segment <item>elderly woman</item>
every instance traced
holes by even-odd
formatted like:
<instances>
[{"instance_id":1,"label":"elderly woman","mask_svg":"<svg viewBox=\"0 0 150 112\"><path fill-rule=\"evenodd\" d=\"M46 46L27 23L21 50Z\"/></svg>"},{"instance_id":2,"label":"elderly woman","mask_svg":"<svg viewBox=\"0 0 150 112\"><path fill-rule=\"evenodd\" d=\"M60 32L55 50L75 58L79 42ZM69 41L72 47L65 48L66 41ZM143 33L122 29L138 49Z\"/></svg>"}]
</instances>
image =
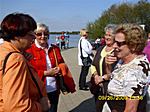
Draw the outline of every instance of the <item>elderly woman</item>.
<instances>
[{"instance_id":1,"label":"elderly woman","mask_svg":"<svg viewBox=\"0 0 150 112\"><path fill-rule=\"evenodd\" d=\"M50 112L57 112L57 108L59 96L59 94L56 83L56 78L53 76L56 75L58 72L59 74L60 68L55 66L57 65L56 64L55 59L53 55L53 49L54 49L57 55L58 59L58 63L64 63L64 61L60 53L60 49L56 46L52 46L48 43L49 35L49 31L48 26L47 26L44 24L39 23L38 25L37 23L37 29L35 30L36 38L34 44L32 44L31 48L26 51L30 53L31 53L33 57L30 61L31 63L34 67L38 73L38 75L43 82L45 83L48 97L51 103L51 105Z\"/></svg>"},{"instance_id":2,"label":"elderly woman","mask_svg":"<svg viewBox=\"0 0 150 112\"><path fill-rule=\"evenodd\" d=\"M38 75L43 82L45 83L48 97L51 103L51 108L48 110L51 112L57 112L57 109L59 97L59 87L56 76L57 76L59 72L63 72L61 69L60 64L62 67L62 63L64 66L64 60L61 54L59 47L55 45L49 43L48 38L49 40L49 31L48 26L44 25L46 24L39 23L38 25L37 23L37 28L35 31L36 37L35 41L32 45L31 48L28 49L27 52L32 54L33 58L30 61L30 62L34 67L38 73ZM71 85L72 90L69 91L74 92L75 92L75 87L70 81L69 85ZM70 78L71 80L71 77Z\"/></svg>"},{"instance_id":3,"label":"elderly woman","mask_svg":"<svg viewBox=\"0 0 150 112\"><path fill-rule=\"evenodd\" d=\"M110 70L110 64L111 64L117 60L118 57L121 61L122 62L116 65L119 65L114 68L116 68L111 74L112 78L108 85L108 93L111 97L107 97L107 102L112 112L146 112L146 98L145 94L147 89L148 77L150 69L149 63L147 59L142 53L143 50L145 45L145 40L142 28L138 25L134 24L122 24L117 27L115 34L115 42L113 46L115 50L115 55L113 56L107 56L106 59L107 67L109 68L107 76L109 74Z\"/></svg>"},{"instance_id":4,"label":"elderly woman","mask_svg":"<svg viewBox=\"0 0 150 112\"><path fill-rule=\"evenodd\" d=\"M108 80L106 81L105 79L106 75L105 77L106 72L105 65L105 60L104 62L105 57L107 54L111 54L111 53L114 49L113 50L114 37L114 33L116 26L117 25L112 24L108 24L105 28L105 37L104 35L105 39L106 45L100 46L97 50L96 54L93 60L93 62L91 66L91 70L92 78L94 78L94 82L90 82L94 85L91 86L91 90L93 89L96 91L90 91L93 92L95 98L96 106L96 112L102 112L103 106L106 101L104 100L99 100L98 97L101 96L106 96L107 92L107 86L109 81ZM113 66L114 68L114 65Z\"/></svg>"},{"instance_id":5,"label":"elderly woman","mask_svg":"<svg viewBox=\"0 0 150 112\"><path fill-rule=\"evenodd\" d=\"M0 60L0 112L46 112L48 109L48 100L45 87L44 85L33 68L22 54L26 49L30 47L35 37L34 29L35 31L36 27L36 23L34 19L30 16L26 14L18 13L13 13L6 16L1 23L2 37L4 41L0 46L0 53L1 51Z\"/></svg>"}]
</instances>

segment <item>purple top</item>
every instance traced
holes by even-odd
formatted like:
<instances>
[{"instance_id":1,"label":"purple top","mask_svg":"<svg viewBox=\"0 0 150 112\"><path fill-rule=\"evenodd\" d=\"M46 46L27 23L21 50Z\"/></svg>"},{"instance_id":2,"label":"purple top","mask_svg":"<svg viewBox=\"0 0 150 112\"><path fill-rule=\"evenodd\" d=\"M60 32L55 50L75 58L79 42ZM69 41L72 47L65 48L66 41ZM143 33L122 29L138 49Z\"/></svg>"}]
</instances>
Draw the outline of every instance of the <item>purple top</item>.
<instances>
[{"instance_id":1,"label":"purple top","mask_svg":"<svg viewBox=\"0 0 150 112\"><path fill-rule=\"evenodd\" d=\"M147 44L144 49L143 52L145 55L146 53L147 58L149 61L150 63L150 41L148 42L147 43Z\"/></svg>"}]
</instances>

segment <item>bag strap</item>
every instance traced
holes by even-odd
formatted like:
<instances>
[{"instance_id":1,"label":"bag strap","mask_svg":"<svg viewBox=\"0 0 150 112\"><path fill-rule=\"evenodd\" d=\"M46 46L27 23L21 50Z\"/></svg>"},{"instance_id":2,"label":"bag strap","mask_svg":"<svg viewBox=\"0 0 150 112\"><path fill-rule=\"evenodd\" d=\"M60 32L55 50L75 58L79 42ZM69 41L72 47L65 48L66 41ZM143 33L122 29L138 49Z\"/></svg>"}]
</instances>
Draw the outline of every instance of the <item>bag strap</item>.
<instances>
[{"instance_id":1,"label":"bag strap","mask_svg":"<svg viewBox=\"0 0 150 112\"><path fill-rule=\"evenodd\" d=\"M13 52L9 52L6 56L3 63L2 72L3 77L4 76L6 65L7 61L9 57L12 53L20 53L17 51L11 51Z\"/></svg>"},{"instance_id":2,"label":"bag strap","mask_svg":"<svg viewBox=\"0 0 150 112\"><path fill-rule=\"evenodd\" d=\"M41 92L40 88L34 76L33 75L33 74L30 68L29 67L28 63L27 65L28 69L31 75L32 80L33 80L38 90L40 97L41 99L43 96Z\"/></svg>"},{"instance_id":3,"label":"bag strap","mask_svg":"<svg viewBox=\"0 0 150 112\"><path fill-rule=\"evenodd\" d=\"M56 66L58 66L58 62L56 54L56 52L53 48L54 57L56 62Z\"/></svg>"},{"instance_id":4,"label":"bag strap","mask_svg":"<svg viewBox=\"0 0 150 112\"><path fill-rule=\"evenodd\" d=\"M4 77L6 65L7 61L11 54L16 53L20 53L21 55L21 52L15 51L11 52L9 52L6 56L4 60L3 66L2 69L2 74ZM40 95L40 98L44 97L43 96L40 90L40 88L34 76L33 75L33 74L27 62L27 66L29 71L31 75L31 77L37 88Z\"/></svg>"}]
</instances>

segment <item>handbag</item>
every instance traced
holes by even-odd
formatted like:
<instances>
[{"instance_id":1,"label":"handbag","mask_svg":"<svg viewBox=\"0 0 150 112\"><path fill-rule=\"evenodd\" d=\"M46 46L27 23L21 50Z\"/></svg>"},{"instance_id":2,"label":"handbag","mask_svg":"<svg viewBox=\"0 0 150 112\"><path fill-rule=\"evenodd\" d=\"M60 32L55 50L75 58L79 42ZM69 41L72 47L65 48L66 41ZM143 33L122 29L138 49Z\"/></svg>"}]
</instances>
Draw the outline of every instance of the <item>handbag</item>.
<instances>
[{"instance_id":1,"label":"handbag","mask_svg":"<svg viewBox=\"0 0 150 112\"><path fill-rule=\"evenodd\" d=\"M107 89L108 81L101 83L100 84L102 85L97 84L99 85L95 84L94 77L92 76L90 80L90 90L91 94L93 94L95 96L102 95L100 96L105 95L107 94Z\"/></svg>"},{"instance_id":2,"label":"handbag","mask_svg":"<svg viewBox=\"0 0 150 112\"><path fill-rule=\"evenodd\" d=\"M62 93L65 95L69 93L69 91L64 81L63 75L61 73L57 73L59 74L56 76L57 81L59 82L59 86ZM56 66L58 66L58 60L57 59L55 50L53 48L54 57L56 62Z\"/></svg>"},{"instance_id":3,"label":"handbag","mask_svg":"<svg viewBox=\"0 0 150 112\"><path fill-rule=\"evenodd\" d=\"M86 57L81 57L83 65L86 66L90 66L92 62L91 58L90 57L90 56Z\"/></svg>"}]
</instances>

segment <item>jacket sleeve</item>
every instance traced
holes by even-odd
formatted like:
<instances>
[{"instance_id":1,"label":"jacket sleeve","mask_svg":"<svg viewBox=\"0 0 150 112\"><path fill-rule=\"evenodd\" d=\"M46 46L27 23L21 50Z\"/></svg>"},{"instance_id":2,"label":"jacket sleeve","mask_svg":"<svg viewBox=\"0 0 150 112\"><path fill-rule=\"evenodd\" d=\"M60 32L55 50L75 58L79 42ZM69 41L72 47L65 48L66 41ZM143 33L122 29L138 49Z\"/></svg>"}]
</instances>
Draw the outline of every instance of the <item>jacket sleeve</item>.
<instances>
[{"instance_id":1,"label":"jacket sleeve","mask_svg":"<svg viewBox=\"0 0 150 112\"><path fill-rule=\"evenodd\" d=\"M29 71L28 73L26 63L24 59L21 55L16 56L12 56L14 55L13 53L9 59L8 59L7 63L10 63L6 65L6 73L3 77L3 96L4 108L4 112L23 112L27 111L34 112L41 112L41 107L40 103L35 100L32 100L35 98L31 98L30 94L31 95L29 87L30 85L31 79L29 77Z\"/></svg>"}]
</instances>

